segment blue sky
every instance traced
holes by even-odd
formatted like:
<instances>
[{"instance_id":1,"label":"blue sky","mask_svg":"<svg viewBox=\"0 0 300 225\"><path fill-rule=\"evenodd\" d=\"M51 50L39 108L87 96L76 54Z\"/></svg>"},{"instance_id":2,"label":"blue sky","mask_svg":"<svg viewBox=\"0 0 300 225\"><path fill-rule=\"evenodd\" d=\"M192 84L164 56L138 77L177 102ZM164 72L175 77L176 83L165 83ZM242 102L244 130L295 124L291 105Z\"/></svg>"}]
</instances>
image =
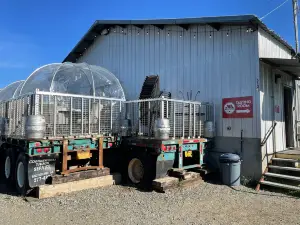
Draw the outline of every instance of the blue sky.
<instances>
[{"instance_id":1,"label":"blue sky","mask_svg":"<svg viewBox=\"0 0 300 225\"><path fill-rule=\"evenodd\" d=\"M210 16L246 14L254 14L261 17L279 5L285 0L106 0L53 0L49 1L37 0L29 0L25 1L17 0L0 0L0 88L8 84L17 80L24 79L36 68L45 64L62 61L85 33L95 20L100 19L137 19L160 18L197 17ZM292 4L290 0L286 4L263 20L267 25L294 46L292 10Z\"/></svg>"}]
</instances>

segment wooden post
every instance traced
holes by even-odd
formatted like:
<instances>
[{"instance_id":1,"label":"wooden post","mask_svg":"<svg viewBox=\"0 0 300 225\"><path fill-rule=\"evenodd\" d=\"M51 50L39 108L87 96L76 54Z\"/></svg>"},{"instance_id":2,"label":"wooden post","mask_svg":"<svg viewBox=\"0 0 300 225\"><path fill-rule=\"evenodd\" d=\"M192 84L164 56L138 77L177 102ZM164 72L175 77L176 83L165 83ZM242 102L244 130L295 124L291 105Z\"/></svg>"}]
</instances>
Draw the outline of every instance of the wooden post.
<instances>
[{"instance_id":1,"label":"wooden post","mask_svg":"<svg viewBox=\"0 0 300 225\"><path fill-rule=\"evenodd\" d=\"M104 168L103 163L103 139L105 138L101 137L100 137L98 141L99 141L98 144L99 156L98 160L99 160L98 164L99 168L102 168L100 169Z\"/></svg>"},{"instance_id":2,"label":"wooden post","mask_svg":"<svg viewBox=\"0 0 300 225\"><path fill-rule=\"evenodd\" d=\"M62 166L62 174L65 174L68 169L67 165L68 161L68 140L63 140L63 151Z\"/></svg>"}]
</instances>

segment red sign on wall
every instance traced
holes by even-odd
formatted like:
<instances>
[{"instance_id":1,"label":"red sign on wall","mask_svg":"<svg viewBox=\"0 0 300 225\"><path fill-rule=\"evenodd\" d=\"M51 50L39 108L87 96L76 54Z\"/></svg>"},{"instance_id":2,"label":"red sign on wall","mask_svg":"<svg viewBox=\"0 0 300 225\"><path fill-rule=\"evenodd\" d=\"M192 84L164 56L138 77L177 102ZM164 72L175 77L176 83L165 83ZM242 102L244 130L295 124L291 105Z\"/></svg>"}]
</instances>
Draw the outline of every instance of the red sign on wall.
<instances>
[{"instance_id":1,"label":"red sign on wall","mask_svg":"<svg viewBox=\"0 0 300 225\"><path fill-rule=\"evenodd\" d=\"M226 98L225 97L222 101L223 117L224 118L253 118L253 98L252 96L248 96L246 97Z\"/></svg>"}]
</instances>

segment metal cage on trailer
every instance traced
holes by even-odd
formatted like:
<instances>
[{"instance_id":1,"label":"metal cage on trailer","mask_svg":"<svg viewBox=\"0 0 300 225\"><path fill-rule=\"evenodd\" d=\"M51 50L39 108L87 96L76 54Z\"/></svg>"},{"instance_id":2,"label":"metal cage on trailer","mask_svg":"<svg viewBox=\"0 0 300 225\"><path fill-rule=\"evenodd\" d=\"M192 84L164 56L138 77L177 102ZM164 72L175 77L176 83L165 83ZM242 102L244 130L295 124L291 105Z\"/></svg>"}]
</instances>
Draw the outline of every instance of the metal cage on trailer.
<instances>
[{"instance_id":1,"label":"metal cage on trailer","mask_svg":"<svg viewBox=\"0 0 300 225\"><path fill-rule=\"evenodd\" d=\"M149 182L154 179L166 176L172 168L185 169L201 168L204 163L203 159L207 144L213 136L213 126L211 126L214 120L214 109L213 104L171 99L161 98L137 100L124 102L123 118L132 121L125 124L131 124L130 131L124 132L130 136L123 138L122 144L127 151L128 169L129 178L132 182L137 183ZM156 121L167 121L163 126ZM211 128L208 127L208 121Z\"/></svg>"}]
</instances>

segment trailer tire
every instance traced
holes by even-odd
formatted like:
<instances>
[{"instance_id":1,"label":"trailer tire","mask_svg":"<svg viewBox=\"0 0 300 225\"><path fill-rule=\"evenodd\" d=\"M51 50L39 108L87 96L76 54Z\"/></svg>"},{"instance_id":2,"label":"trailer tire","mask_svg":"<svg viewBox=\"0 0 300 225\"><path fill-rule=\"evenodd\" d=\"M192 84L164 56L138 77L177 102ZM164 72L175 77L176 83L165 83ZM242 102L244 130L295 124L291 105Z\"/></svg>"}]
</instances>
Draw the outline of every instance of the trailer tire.
<instances>
[{"instance_id":1,"label":"trailer tire","mask_svg":"<svg viewBox=\"0 0 300 225\"><path fill-rule=\"evenodd\" d=\"M5 150L4 150L0 148L0 165L1 169L0 167L1 171L0 176L1 181L4 181L5 179L5 171L4 173L5 167Z\"/></svg>"},{"instance_id":2,"label":"trailer tire","mask_svg":"<svg viewBox=\"0 0 300 225\"><path fill-rule=\"evenodd\" d=\"M16 164L15 174L16 180L16 188L19 195L24 196L28 193L29 190L28 173L28 160L24 153L20 153L18 156Z\"/></svg>"},{"instance_id":3,"label":"trailer tire","mask_svg":"<svg viewBox=\"0 0 300 225\"><path fill-rule=\"evenodd\" d=\"M12 149L7 149L4 151L3 158L3 176L5 180L6 184L10 185L13 184L14 180L15 161L14 153L10 150Z\"/></svg>"},{"instance_id":4,"label":"trailer tire","mask_svg":"<svg viewBox=\"0 0 300 225\"><path fill-rule=\"evenodd\" d=\"M133 158L129 161L128 168L128 176L131 182L135 184L139 184L142 180L144 176L145 170L144 165L141 159L137 157L138 158Z\"/></svg>"},{"instance_id":5,"label":"trailer tire","mask_svg":"<svg viewBox=\"0 0 300 225\"><path fill-rule=\"evenodd\" d=\"M127 171L130 182L141 187L146 188L150 187L152 184L152 182L155 178L155 172L156 170L153 156L148 154L145 152L136 152L136 151L131 153L128 162Z\"/></svg>"}]
</instances>

